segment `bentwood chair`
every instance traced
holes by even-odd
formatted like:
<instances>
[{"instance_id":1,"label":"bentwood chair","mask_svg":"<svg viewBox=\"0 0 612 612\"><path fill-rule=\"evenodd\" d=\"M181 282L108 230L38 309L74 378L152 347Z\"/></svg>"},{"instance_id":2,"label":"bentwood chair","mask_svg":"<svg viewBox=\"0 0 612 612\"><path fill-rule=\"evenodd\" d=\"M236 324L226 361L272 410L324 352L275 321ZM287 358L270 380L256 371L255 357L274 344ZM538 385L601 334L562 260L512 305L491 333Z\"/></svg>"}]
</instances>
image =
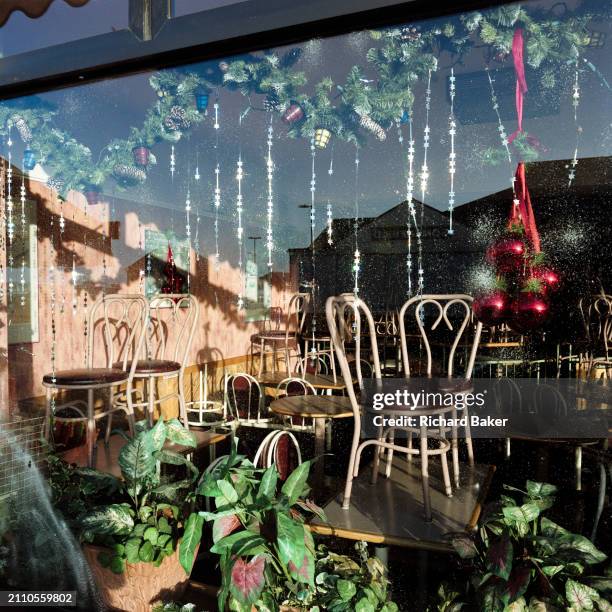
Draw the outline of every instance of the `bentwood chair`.
<instances>
[{"instance_id":1,"label":"bentwood chair","mask_svg":"<svg viewBox=\"0 0 612 612\"><path fill-rule=\"evenodd\" d=\"M189 294L156 294L149 299L149 316L147 330L144 344L145 350L135 365L134 378L146 381L146 401L131 402L133 406L143 408L151 425L153 421L155 406L173 399L178 400L180 418L185 428L189 428L184 387L184 373L199 316L198 304L194 296ZM159 388L156 392L156 383L176 379L176 389L171 391L160 397Z\"/></svg>"},{"instance_id":2,"label":"bentwood chair","mask_svg":"<svg viewBox=\"0 0 612 612\"><path fill-rule=\"evenodd\" d=\"M427 294L413 297L406 301L400 310L399 317L400 338L404 376L409 379L411 375L406 328L406 316L411 309L426 352L426 376L431 379L433 370L432 348L436 329L443 323L444 336L442 340L443 354L447 359L442 364L442 375L451 380L459 366L463 366L463 377L465 381L471 381L482 330L482 323L478 322L474 327L471 304L474 298L464 294ZM459 488L459 468L457 428L452 427L452 455L455 486ZM463 415L466 419L465 434L469 465L474 466L474 454L469 422L469 412L466 405L463 409ZM457 393L464 393L469 390L466 384L456 386ZM433 307L433 319L428 316L425 307ZM452 408L452 418L456 418L456 409ZM413 440L410 434L409 443Z\"/></svg>"},{"instance_id":3,"label":"bentwood chair","mask_svg":"<svg viewBox=\"0 0 612 612\"><path fill-rule=\"evenodd\" d=\"M424 426L419 429L421 443L418 449L399 445L387 440L389 432L382 432L374 439L360 441L362 425L362 415L358 396L363 388L363 377L361 352L362 336L362 317L364 317L369 341L369 350L373 359L373 377L377 382L382 380L377 341L375 323L370 310L362 300L353 294L343 294L328 298L326 305L326 315L332 339L354 416L354 428L347 475L342 506L344 510L349 510L353 479L358 476L360 460L363 450L369 446L376 446L372 477L372 483L376 482L378 467L378 456L381 449L393 450L410 455L419 455L421 459L421 473L425 520L430 521L432 517L429 493L429 480L428 461L430 456L440 455L446 494L450 496L451 487L446 455L450 448L448 441L442 436L436 436ZM352 330L344 323L352 318L354 325L354 368L358 386L356 390L353 381L353 374L349 365L345 345L350 338ZM417 417L432 414L439 414L441 410L417 408L410 414ZM429 439L437 443L437 447L429 448ZM384 408L379 414L387 414ZM348 311L352 312L352 317L348 315Z\"/></svg>"},{"instance_id":4,"label":"bentwood chair","mask_svg":"<svg viewBox=\"0 0 612 612\"><path fill-rule=\"evenodd\" d=\"M258 381L251 375L247 373L235 373L226 377L225 384L225 399L229 415L239 423L249 425L266 425L271 419L264 417L265 403L265 397Z\"/></svg>"},{"instance_id":5,"label":"bentwood chair","mask_svg":"<svg viewBox=\"0 0 612 612\"><path fill-rule=\"evenodd\" d=\"M47 390L47 401L45 425L45 432L48 439L51 429L51 419L70 421L85 421L87 425L87 455L89 468L94 466L94 448L96 444L96 421L108 416L105 440L108 444L113 411L123 410L127 415L129 428L133 433L134 415L132 396L132 387L136 369L136 361L143 348L148 312L148 303L142 295L103 295L92 305L88 319L87 368L56 371L45 375L42 381ZM74 391L87 390L87 400L72 399L56 407L52 395L54 390ZM106 410L95 411L94 391L106 391ZM122 403L115 402L115 392L121 385L126 385L126 401ZM60 417L55 415L65 409L76 410L80 417Z\"/></svg>"},{"instance_id":6,"label":"bentwood chair","mask_svg":"<svg viewBox=\"0 0 612 612\"><path fill-rule=\"evenodd\" d=\"M273 371L276 371L278 354L281 354L284 359L287 375L291 376L292 372L291 361L292 357L300 360L301 354L299 341L304 324L306 312L305 305L309 294L301 293L296 293L290 299L285 319L285 328L278 325L276 329L264 331L256 335L255 341L260 344L259 360L259 377L263 374L266 356L271 356ZM292 330L292 322L295 318L295 328Z\"/></svg>"}]
</instances>

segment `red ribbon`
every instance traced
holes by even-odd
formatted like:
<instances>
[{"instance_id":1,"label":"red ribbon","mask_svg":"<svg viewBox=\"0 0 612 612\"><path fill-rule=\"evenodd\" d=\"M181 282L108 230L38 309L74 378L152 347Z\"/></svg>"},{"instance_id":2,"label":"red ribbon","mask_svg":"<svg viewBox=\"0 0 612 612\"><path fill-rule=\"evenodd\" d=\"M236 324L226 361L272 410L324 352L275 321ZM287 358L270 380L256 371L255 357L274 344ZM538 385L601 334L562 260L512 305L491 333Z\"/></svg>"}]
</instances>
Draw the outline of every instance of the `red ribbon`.
<instances>
[{"instance_id":1,"label":"red ribbon","mask_svg":"<svg viewBox=\"0 0 612 612\"><path fill-rule=\"evenodd\" d=\"M536 224L526 180L524 162L519 162L515 176L515 194L519 204L513 203L509 221L509 226L520 224L524 227L526 237L531 243L536 254L541 251L540 239Z\"/></svg>"},{"instance_id":2,"label":"red ribbon","mask_svg":"<svg viewBox=\"0 0 612 612\"><path fill-rule=\"evenodd\" d=\"M512 53L516 76L516 88L515 99L517 114L517 120L518 124L517 129L514 133L509 136L508 141L510 144L522 131L522 122L524 95L528 91L525 75L525 71L523 59L523 45L524 47L523 31L521 28L517 28L514 33L512 45Z\"/></svg>"}]
</instances>

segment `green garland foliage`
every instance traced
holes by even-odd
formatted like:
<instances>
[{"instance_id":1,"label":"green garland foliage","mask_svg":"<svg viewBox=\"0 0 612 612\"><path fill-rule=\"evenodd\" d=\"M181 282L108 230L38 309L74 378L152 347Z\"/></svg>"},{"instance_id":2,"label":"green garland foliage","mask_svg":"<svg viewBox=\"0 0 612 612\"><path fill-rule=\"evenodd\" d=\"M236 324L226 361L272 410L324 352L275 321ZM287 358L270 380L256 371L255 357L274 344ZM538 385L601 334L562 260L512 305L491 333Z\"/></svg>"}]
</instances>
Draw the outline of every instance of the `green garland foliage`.
<instances>
[{"instance_id":1,"label":"green garland foliage","mask_svg":"<svg viewBox=\"0 0 612 612\"><path fill-rule=\"evenodd\" d=\"M352 66L343 84L335 85L331 78L324 78L307 93L307 76L296 68L302 50L293 49L281 56L272 52L244 55L211 68L210 63L200 67L162 71L150 77L150 84L158 98L146 111L141 126L131 128L127 138L113 140L97 155L55 124L57 111L34 97L0 104L0 135L25 133L38 162L45 165L53 176L54 186L62 185L62 191L100 189L110 177L124 188L147 179L145 174L156 162L155 155L149 151L147 167L134 166L133 148L144 146L151 150L160 142L176 142L188 131L202 122L204 115L195 105L195 94L219 92L221 88L239 91L247 97L252 108L260 109L255 97L263 96L262 110L283 114L291 104L300 104L304 117L287 128L289 137L311 139L316 128L326 128L342 140L361 146L372 133L383 140L385 130L412 109L415 84L437 68L437 56L448 51L458 60L475 45L486 46L491 57L510 54L513 32L518 27L525 29L527 65L542 69L542 84L549 89L556 85L559 65L574 62L588 41L587 25L594 15L577 14L558 19L545 15L531 15L520 5L510 5L483 12L472 12L427 29L412 25L372 31L370 36L375 45L367 51L365 66ZM538 152L522 134L514 143L517 155L528 161L537 158ZM486 150L482 159L495 163L502 159L499 149Z\"/></svg>"}]
</instances>

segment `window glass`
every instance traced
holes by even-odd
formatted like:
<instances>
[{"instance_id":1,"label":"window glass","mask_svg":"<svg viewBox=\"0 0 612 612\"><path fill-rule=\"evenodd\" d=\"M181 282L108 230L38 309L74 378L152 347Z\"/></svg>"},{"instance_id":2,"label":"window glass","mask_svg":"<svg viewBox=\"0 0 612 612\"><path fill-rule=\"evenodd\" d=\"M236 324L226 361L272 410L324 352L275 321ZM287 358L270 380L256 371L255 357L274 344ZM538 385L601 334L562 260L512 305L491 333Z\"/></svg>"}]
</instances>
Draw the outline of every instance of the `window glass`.
<instances>
[{"instance_id":1,"label":"window glass","mask_svg":"<svg viewBox=\"0 0 612 612\"><path fill-rule=\"evenodd\" d=\"M574 307L581 295L609 289L610 273L598 247L609 242L610 155L612 151L610 29L603 2L536 1L340 36L55 91L1 103L0 124L5 171L3 213L6 224L6 276L4 281L9 317L23 327L37 302L30 341L9 344L9 374L15 400L42 395L41 378L50 367L76 367L86 363L86 320L92 302L105 292L193 292L202 309L189 364L245 356L272 305L286 310L293 291L315 289L319 316L326 296L356 290L377 313L395 308L416 293L474 293L493 285L495 275L484 254L505 229L519 188L528 187L542 249L563 280L560 293L546 298L549 334L562 334L559 322L570 311L574 331L581 325ZM104 29L125 26L119 10L93 20L85 8L71 11L70 16ZM10 42L6 31L8 53L53 42L31 34ZM34 223L37 229L36 251L23 256ZM38 291L21 300L33 283L30 262L36 262ZM177 15L193 7L196 3L176 2ZM526 164L525 182L516 178L520 161ZM27 211L22 218L21 185ZM68 9L56 2L50 12ZM12 15L14 26L24 17Z\"/></svg>"}]
</instances>

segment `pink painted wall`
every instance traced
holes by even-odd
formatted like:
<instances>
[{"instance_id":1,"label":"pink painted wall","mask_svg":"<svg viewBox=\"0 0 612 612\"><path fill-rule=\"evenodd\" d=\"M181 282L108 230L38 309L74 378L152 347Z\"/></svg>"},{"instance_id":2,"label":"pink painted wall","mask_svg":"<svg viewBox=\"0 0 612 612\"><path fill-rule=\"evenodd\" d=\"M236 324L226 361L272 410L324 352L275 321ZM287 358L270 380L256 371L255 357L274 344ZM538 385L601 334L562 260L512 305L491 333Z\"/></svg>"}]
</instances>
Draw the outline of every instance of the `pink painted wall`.
<instances>
[{"instance_id":1,"label":"pink painted wall","mask_svg":"<svg viewBox=\"0 0 612 612\"><path fill-rule=\"evenodd\" d=\"M137 211L133 202L117 198L89 207L83 195L71 192L63 205L50 189L41 183L31 180L26 183L29 198L36 200L38 223L39 342L8 346L8 356L11 402L44 394L41 377L51 370L52 339L51 320L52 295L55 291L56 315L55 369L79 368L85 365L85 348L84 323L87 317L87 308L100 293L104 278L107 292L131 293L140 291L139 271L143 266L144 229L165 229L169 215L168 210L152 207ZM222 360L247 354L250 344L250 336L258 330L258 324L245 322L244 314L236 309L237 293L240 282L239 271L230 263L222 260L215 270L214 256L198 257L192 251L190 287L199 302L200 316L189 359L191 364ZM279 272L273 275L272 305L286 306L290 298L291 286L288 275ZM80 273L76 291L77 307L74 315L72 306L74 293L71 283L71 274L73 257ZM49 272L51 261L56 267L55 283L51 282ZM65 218L65 230L60 236L59 219L60 212Z\"/></svg>"}]
</instances>

